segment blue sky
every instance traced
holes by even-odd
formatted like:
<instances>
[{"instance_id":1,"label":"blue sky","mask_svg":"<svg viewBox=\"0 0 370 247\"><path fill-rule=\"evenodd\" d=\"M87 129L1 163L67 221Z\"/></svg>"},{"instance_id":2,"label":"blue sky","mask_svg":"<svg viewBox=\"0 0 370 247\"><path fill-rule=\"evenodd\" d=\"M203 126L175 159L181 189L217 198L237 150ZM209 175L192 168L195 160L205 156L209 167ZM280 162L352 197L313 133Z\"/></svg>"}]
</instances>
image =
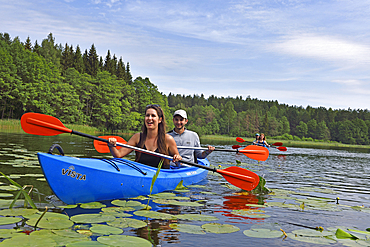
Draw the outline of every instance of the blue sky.
<instances>
[{"instance_id":1,"label":"blue sky","mask_svg":"<svg viewBox=\"0 0 370 247\"><path fill-rule=\"evenodd\" d=\"M108 50L130 64L133 77L147 77L165 94L198 94L232 97L240 96L276 101L290 105L320 107L339 109L370 109L370 1L336 0L315 1L307 0L194 0L168 1L152 0L134 1L112 0L79 1L69 0L62 1L44 0L0 0L0 32L10 34L13 39L17 35L23 42L29 36L33 44L36 40L40 43L50 32L54 35L56 43L78 46L84 51L94 43L100 56L105 57Z\"/></svg>"}]
</instances>

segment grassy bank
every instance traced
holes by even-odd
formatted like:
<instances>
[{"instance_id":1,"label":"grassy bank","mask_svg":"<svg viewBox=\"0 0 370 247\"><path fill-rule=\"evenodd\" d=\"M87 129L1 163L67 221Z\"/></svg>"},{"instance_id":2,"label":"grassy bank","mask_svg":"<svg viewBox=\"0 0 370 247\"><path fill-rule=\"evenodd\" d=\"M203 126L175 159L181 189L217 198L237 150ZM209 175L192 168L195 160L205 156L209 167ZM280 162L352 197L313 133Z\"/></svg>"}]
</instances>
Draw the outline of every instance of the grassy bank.
<instances>
[{"instance_id":1,"label":"grassy bank","mask_svg":"<svg viewBox=\"0 0 370 247\"><path fill-rule=\"evenodd\" d=\"M0 132L17 133L24 133L24 132L21 126L20 120L16 120L12 119L9 120L5 119L1 120L0 121ZM65 127L81 132L90 134L94 134L101 133L97 128L84 125L66 124L65 123Z\"/></svg>"}]
</instances>

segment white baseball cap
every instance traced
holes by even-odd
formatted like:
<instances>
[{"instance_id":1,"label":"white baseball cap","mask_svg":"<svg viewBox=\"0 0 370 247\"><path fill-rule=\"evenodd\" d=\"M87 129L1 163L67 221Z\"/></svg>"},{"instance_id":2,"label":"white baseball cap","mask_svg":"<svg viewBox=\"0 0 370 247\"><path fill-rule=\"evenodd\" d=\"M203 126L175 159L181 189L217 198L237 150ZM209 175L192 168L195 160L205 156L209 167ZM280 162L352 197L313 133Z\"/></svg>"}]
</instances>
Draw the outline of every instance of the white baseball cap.
<instances>
[{"instance_id":1,"label":"white baseball cap","mask_svg":"<svg viewBox=\"0 0 370 247\"><path fill-rule=\"evenodd\" d=\"M178 110L174 112L173 117L175 117L177 115L181 116L183 118L187 119L187 114L185 110Z\"/></svg>"}]
</instances>

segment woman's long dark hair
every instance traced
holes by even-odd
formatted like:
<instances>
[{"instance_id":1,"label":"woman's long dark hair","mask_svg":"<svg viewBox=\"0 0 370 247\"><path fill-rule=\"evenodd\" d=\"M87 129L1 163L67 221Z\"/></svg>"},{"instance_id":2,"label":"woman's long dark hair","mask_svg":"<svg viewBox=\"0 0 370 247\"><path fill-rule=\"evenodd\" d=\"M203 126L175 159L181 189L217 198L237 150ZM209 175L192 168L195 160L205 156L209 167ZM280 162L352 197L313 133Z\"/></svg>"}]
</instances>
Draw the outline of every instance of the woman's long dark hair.
<instances>
[{"instance_id":1,"label":"woman's long dark hair","mask_svg":"<svg viewBox=\"0 0 370 247\"><path fill-rule=\"evenodd\" d=\"M166 147L165 139L166 137L166 127L167 127L164 114L163 111L159 105L148 105L145 109L145 116L148 109L152 109L156 110L159 119L161 119L161 123L158 124L158 125L157 145L159 153L165 154L168 155L168 150ZM138 144L138 147L143 148L146 140L147 134L147 128L144 120L144 122L141 130L140 139L140 140ZM141 152L136 152L136 161L139 160ZM168 160L164 160L164 164L166 164L170 162Z\"/></svg>"}]
</instances>

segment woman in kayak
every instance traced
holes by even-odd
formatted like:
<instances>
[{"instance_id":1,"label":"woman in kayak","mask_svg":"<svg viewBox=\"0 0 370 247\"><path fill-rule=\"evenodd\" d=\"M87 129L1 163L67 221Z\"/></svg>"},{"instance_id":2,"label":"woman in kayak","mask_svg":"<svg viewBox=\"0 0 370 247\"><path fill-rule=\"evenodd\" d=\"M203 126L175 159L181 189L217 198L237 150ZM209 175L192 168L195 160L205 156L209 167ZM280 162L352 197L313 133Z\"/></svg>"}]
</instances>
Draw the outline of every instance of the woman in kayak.
<instances>
[{"instance_id":1,"label":"woman in kayak","mask_svg":"<svg viewBox=\"0 0 370 247\"><path fill-rule=\"evenodd\" d=\"M182 159L178 152L176 143L172 136L166 133L166 123L162 108L158 105L151 104L146 106L144 123L142 127L142 132L134 134L127 143L129 145L171 156L173 157L173 162L179 161ZM141 152L136 151L136 157L135 161L144 164L155 167L157 167L162 158ZM114 157L119 158L123 157L132 152L132 149L126 148L117 149L116 144L117 140L114 138L109 138L109 142L108 144L110 151ZM169 168L169 160L165 159L164 158L162 168Z\"/></svg>"},{"instance_id":2,"label":"woman in kayak","mask_svg":"<svg viewBox=\"0 0 370 247\"><path fill-rule=\"evenodd\" d=\"M266 147L270 147L270 145L266 142L266 138L264 134L262 132L260 136L258 143L257 141L258 145L260 145Z\"/></svg>"}]
</instances>

